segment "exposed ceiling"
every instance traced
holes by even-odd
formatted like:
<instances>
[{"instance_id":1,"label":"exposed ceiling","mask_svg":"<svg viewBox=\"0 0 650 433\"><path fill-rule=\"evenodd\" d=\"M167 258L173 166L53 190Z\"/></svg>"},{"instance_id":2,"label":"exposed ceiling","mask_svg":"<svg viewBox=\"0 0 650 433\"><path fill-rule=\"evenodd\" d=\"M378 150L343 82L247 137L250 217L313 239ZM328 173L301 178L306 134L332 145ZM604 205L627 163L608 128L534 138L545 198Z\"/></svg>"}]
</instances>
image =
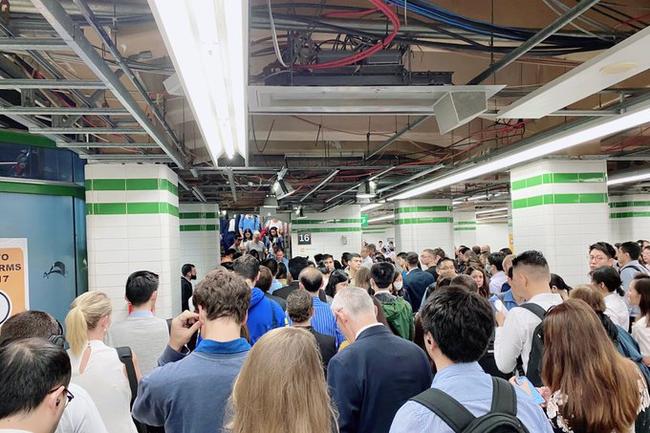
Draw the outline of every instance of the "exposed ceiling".
<instances>
[{"instance_id":1,"label":"exposed ceiling","mask_svg":"<svg viewBox=\"0 0 650 433\"><path fill-rule=\"evenodd\" d=\"M580 1L584 10L543 41L507 64L508 53L534 41L534 35L577 6L577 0L501 0L497 2L420 1L452 12L434 17L405 10L402 0L386 0L400 21L400 28L390 46L359 64L308 74L300 64L331 61L363 50L389 35L391 26L382 14L361 12L373 6L367 0L335 0L271 1L282 56L290 63L288 68L281 66L274 51L267 0L251 0L249 81L255 104L251 105L248 165L240 158L212 162L184 96L167 92L164 82L175 72L146 0L95 1L9 0L10 10L0 14L0 122L7 128L26 128L46 135L90 161L154 162L168 164L178 172L188 190L182 190L181 199L217 201L226 209L252 209L260 206L284 166L287 170L284 180L298 191L279 203L288 210L297 205L316 210L354 201L355 187L373 176L384 195L464 166L469 162L518 146L521 140L589 118L616 116L620 106L633 98L648 96L650 73L644 70L538 119L497 119L498 112L648 26L650 6L643 0ZM610 173L645 167L650 159L649 128L644 125L563 152L573 157L607 159ZM432 193L435 197L480 198L469 203L488 209L501 207L507 198L509 175L504 171L459 183ZM463 111L449 132L440 133L447 106L434 108L442 89L458 111ZM382 88L404 86L392 99L377 99ZM615 187L619 190L647 190L647 183ZM354 97L343 98L342 85L355 90ZM257 97L265 91L274 93L274 98ZM323 93L325 86L340 93ZM303 198L326 179L327 183Z\"/></svg>"}]
</instances>

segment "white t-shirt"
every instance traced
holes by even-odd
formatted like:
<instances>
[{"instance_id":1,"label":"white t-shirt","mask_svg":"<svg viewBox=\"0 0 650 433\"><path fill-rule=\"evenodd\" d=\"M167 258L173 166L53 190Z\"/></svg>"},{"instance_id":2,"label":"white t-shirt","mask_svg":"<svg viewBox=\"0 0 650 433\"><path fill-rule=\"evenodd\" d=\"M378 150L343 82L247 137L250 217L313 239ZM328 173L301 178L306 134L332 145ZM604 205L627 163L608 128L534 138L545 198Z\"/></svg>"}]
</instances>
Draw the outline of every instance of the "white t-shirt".
<instances>
[{"instance_id":1,"label":"white t-shirt","mask_svg":"<svg viewBox=\"0 0 650 433\"><path fill-rule=\"evenodd\" d=\"M90 396L84 389L72 383L67 387L74 396L73 400L67 406L64 411L55 433L108 433L105 427L100 414L95 404Z\"/></svg>"},{"instance_id":2,"label":"white t-shirt","mask_svg":"<svg viewBox=\"0 0 650 433\"><path fill-rule=\"evenodd\" d=\"M623 297L614 292L605 295L604 300L606 307L605 313L612 321L612 322L626 330L629 330L629 311L626 303Z\"/></svg>"},{"instance_id":3,"label":"white t-shirt","mask_svg":"<svg viewBox=\"0 0 650 433\"><path fill-rule=\"evenodd\" d=\"M650 327L647 326L647 317L645 316L635 322L632 327L632 335L635 340L639 345L640 350L641 354L645 357L650 356Z\"/></svg>"}]
</instances>

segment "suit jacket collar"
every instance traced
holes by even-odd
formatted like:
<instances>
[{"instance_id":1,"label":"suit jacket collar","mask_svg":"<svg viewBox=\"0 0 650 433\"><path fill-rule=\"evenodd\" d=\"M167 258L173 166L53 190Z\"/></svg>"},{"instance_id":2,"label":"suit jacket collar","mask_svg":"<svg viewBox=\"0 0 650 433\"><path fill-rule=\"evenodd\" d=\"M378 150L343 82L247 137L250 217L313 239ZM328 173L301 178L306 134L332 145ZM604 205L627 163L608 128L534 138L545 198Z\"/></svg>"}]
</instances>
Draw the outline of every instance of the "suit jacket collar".
<instances>
[{"instance_id":1,"label":"suit jacket collar","mask_svg":"<svg viewBox=\"0 0 650 433\"><path fill-rule=\"evenodd\" d=\"M393 334L383 325L379 326L373 326L367 329L362 332L361 333L356 340L356 341L377 335L386 334Z\"/></svg>"}]
</instances>

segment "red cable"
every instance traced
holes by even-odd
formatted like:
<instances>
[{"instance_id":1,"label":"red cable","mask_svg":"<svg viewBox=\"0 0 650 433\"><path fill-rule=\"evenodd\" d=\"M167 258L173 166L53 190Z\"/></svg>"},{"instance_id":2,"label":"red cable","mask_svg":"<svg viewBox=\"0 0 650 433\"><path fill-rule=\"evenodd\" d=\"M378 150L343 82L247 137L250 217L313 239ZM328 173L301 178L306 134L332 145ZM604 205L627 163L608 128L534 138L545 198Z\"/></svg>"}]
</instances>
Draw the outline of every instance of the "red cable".
<instances>
[{"instance_id":1,"label":"red cable","mask_svg":"<svg viewBox=\"0 0 650 433\"><path fill-rule=\"evenodd\" d=\"M393 27L392 32L383 41L379 42L370 48L359 53L337 60L318 64L296 65L292 65L296 68L303 69L310 69L314 70L319 69L325 69L341 67L351 65L371 56L387 47L398 34L400 27L399 17L392 11L390 7L384 4L382 0L369 0L372 4L388 18Z\"/></svg>"},{"instance_id":2,"label":"red cable","mask_svg":"<svg viewBox=\"0 0 650 433\"><path fill-rule=\"evenodd\" d=\"M326 13L321 15L321 17L326 18L349 18L353 17L358 18L367 16L380 11L376 8L374 9L370 9L358 11L334 11Z\"/></svg>"}]
</instances>

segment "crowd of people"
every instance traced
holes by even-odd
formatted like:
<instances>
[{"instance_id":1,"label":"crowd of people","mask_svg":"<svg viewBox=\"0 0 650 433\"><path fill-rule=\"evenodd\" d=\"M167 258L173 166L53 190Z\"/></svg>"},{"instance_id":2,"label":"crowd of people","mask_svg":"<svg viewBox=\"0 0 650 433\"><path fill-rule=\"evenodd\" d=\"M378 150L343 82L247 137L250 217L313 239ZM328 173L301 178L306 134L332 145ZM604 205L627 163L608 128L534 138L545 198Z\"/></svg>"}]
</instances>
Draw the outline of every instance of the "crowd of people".
<instances>
[{"instance_id":1,"label":"crowd of people","mask_svg":"<svg viewBox=\"0 0 650 433\"><path fill-rule=\"evenodd\" d=\"M239 433L389 433L485 431L541 433L650 433L650 242L642 241L613 245L598 241L587 248L590 271L574 289L553 272L542 252L531 250L515 255L507 248L493 252L489 246L459 247L451 258L442 248L396 253L393 245L364 245L359 252L287 258L272 226L266 239L253 232L243 248L238 243L224 252L220 265L195 285L197 267L187 263L181 270L182 313L169 321L155 316L159 277L151 271L137 271L126 278L125 295L129 317L112 324L112 303L106 294L96 291L81 294L72 304L63 325L44 311L26 311L10 317L0 329L0 432L63 433L100 433L149 432L186 433L230 432Z\"/></svg>"}]
</instances>

